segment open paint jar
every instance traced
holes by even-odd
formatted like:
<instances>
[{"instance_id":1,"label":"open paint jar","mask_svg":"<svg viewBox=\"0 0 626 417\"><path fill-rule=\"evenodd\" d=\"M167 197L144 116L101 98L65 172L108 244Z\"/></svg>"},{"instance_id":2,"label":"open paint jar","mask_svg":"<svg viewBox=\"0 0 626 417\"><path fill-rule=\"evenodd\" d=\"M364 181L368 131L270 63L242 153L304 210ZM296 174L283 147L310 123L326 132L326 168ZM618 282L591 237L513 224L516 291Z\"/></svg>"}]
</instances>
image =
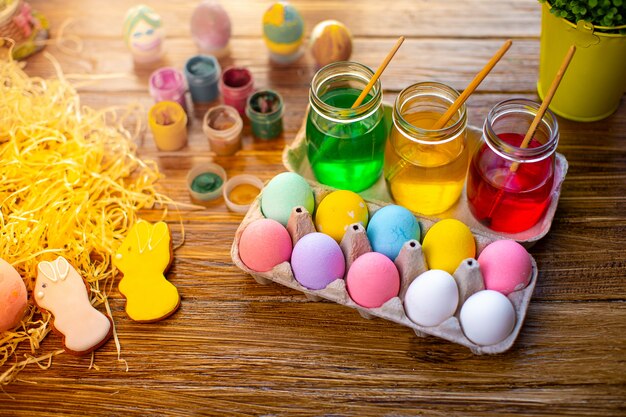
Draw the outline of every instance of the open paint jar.
<instances>
[{"instance_id":1,"label":"open paint jar","mask_svg":"<svg viewBox=\"0 0 626 417\"><path fill-rule=\"evenodd\" d=\"M356 192L365 190L376 182L382 173L384 150L387 133L383 119L382 92L380 81L376 82L359 107L350 109L373 75L372 71L363 65L353 62L338 62L327 65L317 72L312 81L309 95L310 107L306 128L306 136L309 160L316 178L320 182L337 188L351 190Z\"/></svg>"},{"instance_id":2,"label":"open paint jar","mask_svg":"<svg viewBox=\"0 0 626 417\"><path fill-rule=\"evenodd\" d=\"M277 92L270 90L260 90L249 96L246 107L246 114L250 120L253 134L260 139L271 139L277 137L282 133L283 127L282 119L283 113L283 102L282 98Z\"/></svg>"},{"instance_id":3,"label":"open paint jar","mask_svg":"<svg viewBox=\"0 0 626 417\"><path fill-rule=\"evenodd\" d=\"M465 181L468 163L468 153L466 135L467 118L465 105L462 105L443 129L433 130L433 126L460 94L454 89L438 82L425 82L415 84L404 89L397 98L394 106L393 117L394 125L386 148L384 173L391 195L397 203L415 212L427 215L441 213L453 206L460 197Z\"/></svg>"},{"instance_id":4,"label":"open paint jar","mask_svg":"<svg viewBox=\"0 0 626 417\"><path fill-rule=\"evenodd\" d=\"M183 74L175 68L168 67L158 69L151 74L149 81L149 91L155 102L166 101L173 101L179 103L186 112L186 101L185 96L186 88Z\"/></svg>"},{"instance_id":5,"label":"open paint jar","mask_svg":"<svg viewBox=\"0 0 626 417\"><path fill-rule=\"evenodd\" d=\"M222 193L223 186L227 179L226 171L219 165L212 163L205 163L194 167L188 172L187 181L188 191L193 198L199 201L209 201L218 198Z\"/></svg>"},{"instance_id":6,"label":"open paint jar","mask_svg":"<svg viewBox=\"0 0 626 417\"><path fill-rule=\"evenodd\" d=\"M551 111L546 111L527 147L519 147L541 104L525 99L512 99L500 102L489 112L483 128L483 142L472 158L467 181L467 193L469 206L472 213L482 224L496 231L508 233L515 233L529 229L541 219L550 204L554 181L555 163L554 154L558 145L559 133L557 120Z\"/></svg>"},{"instance_id":7,"label":"open paint jar","mask_svg":"<svg viewBox=\"0 0 626 417\"><path fill-rule=\"evenodd\" d=\"M218 86L221 70L220 66L216 58L212 56L198 55L189 59L185 64L184 71L191 95L192 101L196 104L201 104L213 102L219 98L219 90Z\"/></svg>"},{"instance_id":8,"label":"open paint jar","mask_svg":"<svg viewBox=\"0 0 626 417\"><path fill-rule=\"evenodd\" d=\"M223 189L223 194L227 207L232 211L239 213L246 213L257 196L258 196L264 187L263 183L258 177L247 174L243 174L235 176L228 180Z\"/></svg>"},{"instance_id":9,"label":"open paint jar","mask_svg":"<svg viewBox=\"0 0 626 417\"><path fill-rule=\"evenodd\" d=\"M222 92L224 103L237 109L240 115L244 115L246 103L249 95L254 91L253 78L251 73L248 69L241 67L230 67L223 72L220 81L220 88Z\"/></svg>"},{"instance_id":10,"label":"open paint jar","mask_svg":"<svg viewBox=\"0 0 626 417\"><path fill-rule=\"evenodd\" d=\"M161 101L152 106L148 115L148 119L155 143L158 149L164 151L175 151L184 147L187 143L187 116L183 108L179 103L170 101Z\"/></svg>"},{"instance_id":11,"label":"open paint jar","mask_svg":"<svg viewBox=\"0 0 626 417\"><path fill-rule=\"evenodd\" d=\"M243 127L243 122L237 110L230 106L224 105L219 105L208 110L203 119L203 131L207 136L212 151L221 156L231 155L238 151L241 147L241 134Z\"/></svg>"}]
</instances>

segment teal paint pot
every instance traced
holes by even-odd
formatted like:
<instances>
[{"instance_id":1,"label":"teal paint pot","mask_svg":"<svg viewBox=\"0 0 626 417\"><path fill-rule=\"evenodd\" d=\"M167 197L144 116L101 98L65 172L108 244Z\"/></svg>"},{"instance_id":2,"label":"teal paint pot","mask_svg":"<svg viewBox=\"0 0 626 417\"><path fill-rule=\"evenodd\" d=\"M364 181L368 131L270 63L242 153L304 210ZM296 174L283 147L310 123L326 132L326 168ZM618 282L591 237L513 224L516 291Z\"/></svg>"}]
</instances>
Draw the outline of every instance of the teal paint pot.
<instances>
[{"instance_id":1,"label":"teal paint pot","mask_svg":"<svg viewBox=\"0 0 626 417\"><path fill-rule=\"evenodd\" d=\"M282 119L284 107L282 97L276 92L272 90L260 90L249 96L246 105L246 114L250 120L253 133L258 139L271 139L275 138L281 134L283 129L283 124Z\"/></svg>"},{"instance_id":2,"label":"teal paint pot","mask_svg":"<svg viewBox=\"0 0 626 417\"><path fill-rule=\"evenodd\" d=\"M215 57L208 55L197 55L190 58L186 63L184 67L184 72L192 99L195 104L204 104L212 102L219 98L219 91L218 84L221 73L220 65Z\"/></svg>"}]
</instances>

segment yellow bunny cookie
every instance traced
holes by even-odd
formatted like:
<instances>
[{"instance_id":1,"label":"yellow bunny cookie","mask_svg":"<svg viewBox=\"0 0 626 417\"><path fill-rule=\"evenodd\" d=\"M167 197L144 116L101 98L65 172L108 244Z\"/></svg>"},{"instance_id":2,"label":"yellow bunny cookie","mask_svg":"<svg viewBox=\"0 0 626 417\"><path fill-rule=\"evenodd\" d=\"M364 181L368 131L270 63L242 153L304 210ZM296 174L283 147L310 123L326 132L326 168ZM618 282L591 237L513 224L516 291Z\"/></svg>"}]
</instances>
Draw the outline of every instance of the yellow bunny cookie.
<instances>
[{"instance_id":1,"label":"yellow bunny cookie","mask_svg":"<svg viewBox=\"0 0 626 417\"><path fill-rule=\"evenodd\" d=\"M124 274L119 284L119 290L127 300L126 312L131 319L141 322L148 322L157 321L169 316L179 307L180 299L178 291L174 285L167 281L164 275L172 260L170 232L166 223L160 222L153 225L140 219L131 229L125 240L117 251L113 260L114 265Z\"/></svg>"},{"instance_id":2,"label":"yellow bunny cookie","mask_svg":"<svg viewBox=\"0 0 626 417\"><path fill-rule=\"evenodd\" d=\"M38 273L35 284L34 297L36 304L41 308L50 312L53 316L53 328L64 336L65 350L70 353L82 355L91 352L105 343L110 337L112 333L112 323L110 319L92 306L89 300L88 287L83 279L64 257L59 256L54 262L41 261L38 265Z\"/></svg>"}]
</instances>

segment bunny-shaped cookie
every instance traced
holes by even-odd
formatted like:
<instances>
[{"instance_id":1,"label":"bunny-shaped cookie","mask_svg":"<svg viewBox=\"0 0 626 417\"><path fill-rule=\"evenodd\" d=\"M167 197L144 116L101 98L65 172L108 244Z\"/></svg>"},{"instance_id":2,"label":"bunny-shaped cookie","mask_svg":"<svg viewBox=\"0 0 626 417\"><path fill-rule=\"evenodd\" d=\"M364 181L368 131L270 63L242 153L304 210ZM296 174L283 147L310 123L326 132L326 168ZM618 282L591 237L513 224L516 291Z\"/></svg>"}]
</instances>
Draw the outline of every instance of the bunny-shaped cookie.
<instances>
[{"instance_id":1,"label":"bunny-shaped cookie","mask_svg":"<svg viewBox=\"0 0 626 417\"><path fill-rule=\"evenodd\" d=\"M159 222L153 225L140 219L131 229L125 240L117 251L113 260L114 265L121 270L124 275L120 281L119 286L120 291L127 301L126 312L131 319L141 322L150 322L159 320L169 316L177 309L180 303L180 296L175 286L165 279L164 272L168 269L172 258L170 233L167 224L163 222Z\"/></svg>"},{"instance_id":2,"label":"bunny-shaped cookie","mask_svg":"<svg viewBox=\"0 0 626 417\"><path fill-rule=\"evenodd\" d=\"M112 334L112 323L110 319L92 306L89 300L88 287L83 279L64 257L60 256L52 262L43 261L38 264L38 272L34 294L34 300L39 307L50 312L53 316L53 327L63 335L66 352L81 355L91 352L104 344Z\"/></svg>"}]
</instances>

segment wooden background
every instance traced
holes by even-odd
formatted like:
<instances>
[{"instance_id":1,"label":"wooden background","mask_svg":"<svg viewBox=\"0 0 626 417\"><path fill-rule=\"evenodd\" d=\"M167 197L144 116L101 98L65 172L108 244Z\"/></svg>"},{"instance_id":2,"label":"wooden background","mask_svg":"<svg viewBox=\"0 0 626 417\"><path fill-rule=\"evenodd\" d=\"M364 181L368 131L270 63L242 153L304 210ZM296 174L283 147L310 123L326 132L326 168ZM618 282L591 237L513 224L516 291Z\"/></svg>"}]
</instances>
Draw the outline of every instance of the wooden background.
<instances>
[{"instance_id":1,"label":"wooden background","mask_svg":"<svg viewBox=\"0 0 626 417\"><path fill-rule=\"evenodd\" d=\"M31 364L20 375L20 380L0 391L0 415L20 416L43 415L353 415L504 416L519 415L626 416L626 107L624 102L618 112L603 122L582 124L560 119L561 137L559 149L571 163L551 233L531 249L541 272L522 332L511 351L495 356L475 356L466 348L435 338L418 338L409 329L380 320L365 321L355 311L334 304L309 302L299 293L276 285L262 286L233 266L228 252L242 215L229 213L221 199L202 211L183 212L186 244L178 250L169 277L183 295L182 307L173 317L155 324L134 324L123 313L124 303L116 289L110 296L124 358L129 364L129 372L118 361L112 340L95 354L99 370L88 370L90 359L61 354L46 372ZM375 68L399 35L408 37L382 78L385 100L391 102L402 88L417 81L438 80L461 90L507 37L515 40L511 50L468 102L470 124L480 126L488 110L498 101L515 96L535 99L539 49L540 5L534 0L394 0L340 1L294 0L310 31L316 23L329 17L343 21L355 35L353 59ZM299 129L307 103L308 85L315 71L309 55L290 67L272 66L261 38L261 17L270 1L222 1L233 22L232 55L221 64L235 63L251 68L257 86L277 89L286 100L285 131L283 138L269 142L254 139L246 126L243 150L233 157L214 157L194 119L188 148L176 153L157 153L149 134L141 151L142 157L156 159L167 176L161 183L164 192L178 201L189 202L184 183L186 172L196 163L212 160L224 166L230 176L246 172L267 180L282 170L281 151ZM148 70L135 71L120 36L123 16L132 1L43 0L30 2L49 18L54 35L67 17L75 19L65 32L82 37L86 49L82 55L65 55L54 46L48 47L67 73L122 73L126 76L79 88L83 103L99 108L139 101L147 109L152 102L147 91ZM167 33L167 61L179 68L197 50L190 36L188 21L196 1L147 1L162 15ZM53 76L52 65L40 54L28 60L26 71L32 75ZM59 337L50 334L41 347L45 353L60 347ZM177 216L170 216L175 242L181 237Z\"/></svg>"}]
</instances>

